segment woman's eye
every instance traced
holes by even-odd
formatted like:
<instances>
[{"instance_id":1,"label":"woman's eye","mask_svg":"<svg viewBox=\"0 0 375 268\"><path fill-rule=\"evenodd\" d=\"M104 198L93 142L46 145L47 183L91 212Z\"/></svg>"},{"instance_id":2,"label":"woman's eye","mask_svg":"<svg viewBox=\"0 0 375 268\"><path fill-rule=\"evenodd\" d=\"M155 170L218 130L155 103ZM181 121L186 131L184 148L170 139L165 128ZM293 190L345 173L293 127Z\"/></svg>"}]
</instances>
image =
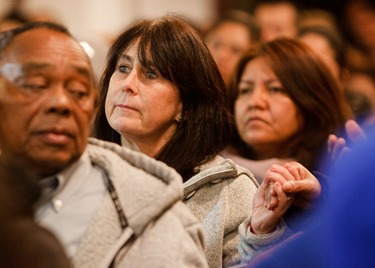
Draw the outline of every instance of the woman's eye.
<instances>
[{"instance_id":1,"label":"woman's eye","mask_svg":"<svg viewBox=\"0 0 375 268\"><path fill-rule=\"evenodd\" d=\"M281 87L270 87L269 90L270 92L275 93L280 93L278 92L283 93L285 92L283 88Z\"/></svg>"},{"instance_id":2,"label":"woman's eye","mask_svg":"<svg viewBox=\"0 0 375 268\"><path fill-rule=\"evenodd\" d=\"M152 71L151 72L150 70L146 72L146 74L147 78L152 79L157 78L157 76L156 72Z\"/></svg>"},{"instance_id":3,"label":"woman's eye","mask_svg":"<svg viewBox=\"0 0 375 268\"><path fill-rule=\"evenodd\" d=\"M124 65L120 65L119 68L118 68L121 73L129 73L130 72L130 68L128 66Z\"/></svg>"},{"instance_id":4,"label":"woman's eye","mask_svg":"<svg viewBox=\"0 0 375 268\"><path fill-rule=\"evenodd\" d=\"M251 89L249 88L240 88L238 92L239 95L245 95L251 93Z\"/></svg>"},{"instance_id":5,"label":"woman's eye","mask_svg":"<svg viewBox=\"0 0 375 268\"><path fill-rule=\"evenodd\" d=\"M231 49L233 54L234 54L238 55L242 53L242 49L237 47L232 47Z\"/></svg>"}]
</instances>

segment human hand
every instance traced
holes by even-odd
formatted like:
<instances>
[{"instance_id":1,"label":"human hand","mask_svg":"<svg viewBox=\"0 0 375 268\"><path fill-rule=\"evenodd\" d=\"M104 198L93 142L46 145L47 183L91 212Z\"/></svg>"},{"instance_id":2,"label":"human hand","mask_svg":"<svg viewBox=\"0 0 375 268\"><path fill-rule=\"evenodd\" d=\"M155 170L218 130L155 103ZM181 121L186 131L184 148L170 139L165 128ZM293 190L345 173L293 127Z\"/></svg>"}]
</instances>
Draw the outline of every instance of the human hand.
<instances>
[{"instance_id":1,"label":"human hand","mask_svg":"<svg viewBox=\"0 0 375 268\"><path fill-rule=\"evenodd\" d=\"M262 182L257 191L254 197L253 204L253 212L251 220L251 228L254 233L261 234L272 232L275 228L277 224L290 206L294 200L294 196L289 196L285 193L281 184L278 180L273 182L271 179L267 179ZM271 170L267 170L265 177L269 178L278 175Z\"/></svg>"},{"instance_id":2,"label":"human hand","mask_svg":"<svg viewBox=\"0 0 375 268\"><path fill-rule=\"evenodd\" d=\"M330 134L327 141L328 145L328 152L330 156L333 161L336 161L346 153L350 151L349 147L347 146L347 142L344 138L340 137L338 137L334 134ZM356 142L362 140L366 138L366 136L362 128L353 120L348 120L345 124L345 129L347 136L351 142Z\"/></svg>"},{"instance_id":3,"label":"human hand","mask_svg":"<svg viewBox=\"0 0 375 268\"><path fill-rule=\"evenodd\" d=\"M293 206L301 208L306 209L310 208L315 205L316 201L320 196L322 191L320 182L311 172L298 162L290 162L282 166L272 166L271 168L273 172L279 174L279 176L273 176L271 180L280 182L282 185L283 191L289 195L294 195L294 199Z\"/></svg>"}]
</instances>

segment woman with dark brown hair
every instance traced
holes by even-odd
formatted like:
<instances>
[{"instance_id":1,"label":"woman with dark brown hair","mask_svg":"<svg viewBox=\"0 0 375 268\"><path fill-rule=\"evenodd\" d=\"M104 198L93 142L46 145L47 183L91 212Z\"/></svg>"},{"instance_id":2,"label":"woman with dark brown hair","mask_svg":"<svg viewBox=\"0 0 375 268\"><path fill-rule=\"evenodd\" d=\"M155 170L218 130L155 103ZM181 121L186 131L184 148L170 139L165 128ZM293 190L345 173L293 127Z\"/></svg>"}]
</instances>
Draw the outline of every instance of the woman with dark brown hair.
<instances>
[{"instance_id":1,"label":"woman with dark brown hair","mask_svg":"<svg viewBox=\"0 0 375 268\"><path fill-rule=\"evenodd\" d=\"M322 154L325 150L328 136L332 133L337 133L351 116L351 111L344 98L342 91L331 73L315 53L299 41L285 38L281 38L270 42L261 44L250 51L240 62L231 87L237 97L232 103L235 125L235 134L230 147L222 154L226 157L231 158L236 162L252 171L260 183L266 170L273 164L283 164L292 160L299 162L310 170L317 169L320 163Z\"/></svg>"},{"instance_id":2,"label":"woman with dark brown hair","mask_svg":"<svg viewBox=\"0 0 375 268\"><path fill-rule=\"evenodd\" d=\"M231 116L226 87L215 62L197 31L185 20L177 16L170 15L159 18L144 20L135 23L118 36L110 49L107 60L107 65L101 80L98 113L94 125L95 134L98 138L124 145L131 145L147 155L163 162L176 169L182 176L184 184L184 202L202 223L206 238L206 254L210 268L227 266L240 260L238 249L240 238L238 228L242 222L245 232L250 229L248 217L258 218L258 222L267 221L266 228L254 225L254 230L260 230L261 235L249 232L248 236L243 236L241 241L249 245L244 255L252 255L258 250L282 239L287 233L287 228L280 218L293 200L288 199L285 193L279 188L277 194L280 199L281 209L269 210L264 206L254 207L252 201L256 192L264 197L264 191L257 192L257 182L249 171L217 155L230 143Z\"/></svg>"}]
</instances>

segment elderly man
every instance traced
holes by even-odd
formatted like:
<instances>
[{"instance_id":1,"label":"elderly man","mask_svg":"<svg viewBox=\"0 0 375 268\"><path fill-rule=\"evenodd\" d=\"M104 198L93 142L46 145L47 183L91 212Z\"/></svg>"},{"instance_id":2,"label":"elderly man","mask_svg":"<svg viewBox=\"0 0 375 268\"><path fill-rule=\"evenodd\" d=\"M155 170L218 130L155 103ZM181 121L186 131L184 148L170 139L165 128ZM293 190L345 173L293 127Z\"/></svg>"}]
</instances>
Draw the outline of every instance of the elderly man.
<instances>
[{"instance_id":1,"label":"elderly man","mask_svg":"<svg viewBox=\"0 0 375 268\"><path fill-rule=\"evenodd\" d=\"M94 104L96 95L90 61L79 44L64 27L51 23L35 22L0 34L0 138L1 160L6 164L16 164L37 176L44 192L43 197L37 209L37 218L41 224L50 228L60 240L76 267L108 267L112 265L120 267L207 267L204 254L202 229L198 222L180 200L182 196L182 186L180 177L176 172L165 165L141 154L113 144L88 138L90 131L90 125L94 112Z\"/></svg>"}]
</instances>

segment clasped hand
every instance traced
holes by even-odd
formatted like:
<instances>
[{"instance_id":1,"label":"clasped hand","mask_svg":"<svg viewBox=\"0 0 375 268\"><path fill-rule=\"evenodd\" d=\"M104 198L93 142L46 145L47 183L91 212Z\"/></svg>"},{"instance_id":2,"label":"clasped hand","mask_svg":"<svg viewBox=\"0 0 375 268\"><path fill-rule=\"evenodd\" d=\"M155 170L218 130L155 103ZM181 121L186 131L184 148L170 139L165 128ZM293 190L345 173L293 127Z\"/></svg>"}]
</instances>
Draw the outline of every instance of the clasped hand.
<instances>
[{"instance_id":1,"label":"clasped hand","mask_svg":"<svg viewBox=\"0 0 375 268\"><path fill-rule=\"evenodd\" d=\"M262 234L272 232L285 213L291 205L306 209L310 208L314 204L321 193L321 186L317 178L313 175L303 166L296 162L289 162L282 166L275 164L269 169L267 171L263 180L254 197L253 206L253 213L251 221L251 226L254 233Z\"/></svg>"}]
</instances>

